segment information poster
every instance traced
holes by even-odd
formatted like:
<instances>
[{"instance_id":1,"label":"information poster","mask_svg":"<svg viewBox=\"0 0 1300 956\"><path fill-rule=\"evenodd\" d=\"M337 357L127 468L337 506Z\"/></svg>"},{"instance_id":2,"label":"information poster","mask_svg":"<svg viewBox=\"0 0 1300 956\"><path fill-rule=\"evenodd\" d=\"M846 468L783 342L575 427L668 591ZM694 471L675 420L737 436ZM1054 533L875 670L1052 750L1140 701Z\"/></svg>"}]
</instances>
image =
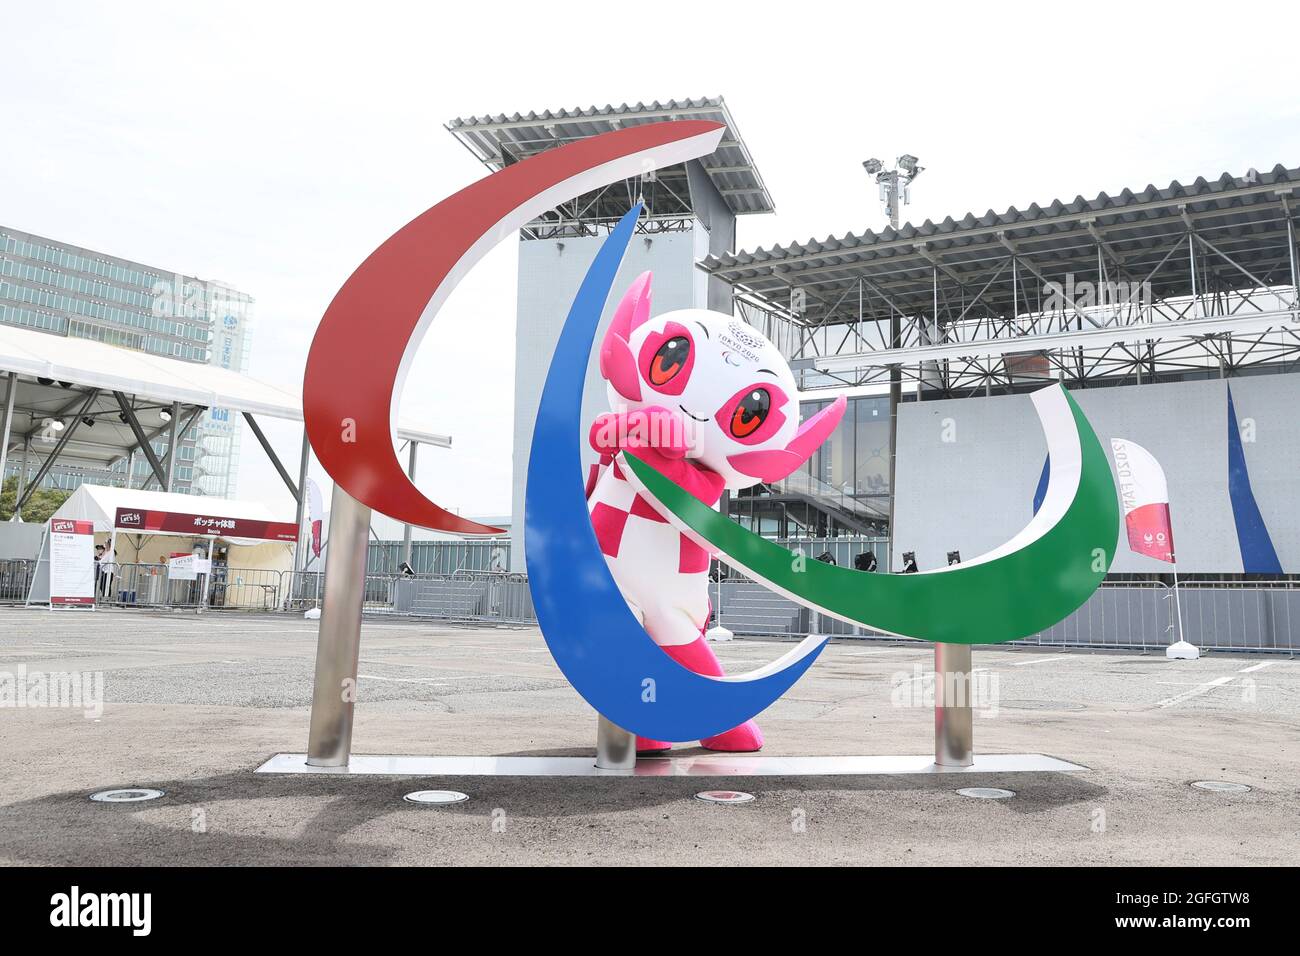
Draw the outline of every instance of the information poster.
<instances>
[{"instance_id":1,"label":"information poster","mask_svg":"<svg viewBox=\"0 0 1300 956\"><path fill-rule=\"evenodd\" d=\"M197 566L198 560L193 553L174 553L169 557L168 566L168 579L172 581L195 581L200 570Z\"/></svg>"},{"instance_id":2,"label":"information poster","mask_svg":"<svg viewBox=\"0 0 1300 956\"><path fill-rule=\"evenodd\" d=\"M50 550L50 603L52 607L72 605L93 606L95 602L94 530L92 522L67 519L51 519L49 532Z\"/></svg>"}]
</instances>

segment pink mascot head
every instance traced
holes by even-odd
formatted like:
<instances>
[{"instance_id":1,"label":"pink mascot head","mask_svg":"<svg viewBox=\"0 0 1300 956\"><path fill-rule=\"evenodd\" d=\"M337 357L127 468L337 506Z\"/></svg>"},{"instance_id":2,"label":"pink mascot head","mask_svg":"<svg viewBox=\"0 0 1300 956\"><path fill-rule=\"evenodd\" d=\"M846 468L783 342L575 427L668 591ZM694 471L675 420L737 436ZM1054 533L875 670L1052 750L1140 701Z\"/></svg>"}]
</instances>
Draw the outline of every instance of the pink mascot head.
<instances>
[{"instance_id":1,"label":"pink mascot head","mask_svg":"<svg viewBox=\"0 0 1300 956\"><path fill-rule=\"evenodd\" d=\"M610 405L634 411L664 407L684 421L691 460L723 477L727 488L738 489L783 478L801 466L836 427L846 408L843 396L800 426L798 389L793 374L779 350L760 333L732 316L701 309L678 310L650 318L651 273L637 277L619 305L601 346L600 369L608 384Z\"/></svg>"}]
</instances>

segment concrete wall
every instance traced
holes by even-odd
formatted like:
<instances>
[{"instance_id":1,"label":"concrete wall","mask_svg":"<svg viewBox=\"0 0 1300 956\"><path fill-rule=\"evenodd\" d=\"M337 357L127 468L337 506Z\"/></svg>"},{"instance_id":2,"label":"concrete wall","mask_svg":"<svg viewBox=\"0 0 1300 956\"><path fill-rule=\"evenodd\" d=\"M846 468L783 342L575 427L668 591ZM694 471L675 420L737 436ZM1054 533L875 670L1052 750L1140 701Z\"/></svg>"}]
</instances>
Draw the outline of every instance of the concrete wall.
<instances>
[{"instance_id":1,"label":"concrete wall","mask_svg":"<svg viewBox=\"0 0 1300 956\"><path fill-rule=\"evenodd\" d=\"M512 540L524 541L524 497L533 425L550 359L573 298L604 237L555 240L528 240L520 242L516 347L512 499ZM584 435L593 417L608 408L605 385L598 372L598 344L624 291L635 277L645 270L653 271L652 314L680 309L706 307L708 278L693 265L708 245L708 232L699 226L690 231L633 237L616 280L599 329L586 380L581 427ZM524 547L511 547L512 570L524 570ZM587 450L583 470L596 457Z\"/></svg>"},{"instance_id":2,"label":"concrete wall","mask_svg":"<svg viewBox=\"0 0 1300 956\"><path fill-rule=\"evenodd\" d=\"M0 560L11 559L36 559L40 548L46 523L16 522L0 522Z\"/></svg>"},{"instance_id":3,"label":"concrete wall","mask_svg":"<svg viewBox=\"0 0 1300 956\"><path fill-rule=\"evenodd\" d=\"M1169 483L1174 539L1180 571L1191 573L1241 573L1243 567L1227 485L1227 384L1231 385L1253 491L1285 573L1300 573L1300 522L1295 514L1300 488L1300 373L1072 391L1109 453L1109 438L1122 436L1144 446L1162 463ZM999 545L1027 523L1047 448L1029 398L1024 395L908 403L899 408L898 497L894 551L896 568L903 551L915 551L921 570L943 566L947 550L959 549L967 559ZM1169 565L1131 553L1121 536L1113 572L1168 572Z\"/></svg>"}]
</instances>

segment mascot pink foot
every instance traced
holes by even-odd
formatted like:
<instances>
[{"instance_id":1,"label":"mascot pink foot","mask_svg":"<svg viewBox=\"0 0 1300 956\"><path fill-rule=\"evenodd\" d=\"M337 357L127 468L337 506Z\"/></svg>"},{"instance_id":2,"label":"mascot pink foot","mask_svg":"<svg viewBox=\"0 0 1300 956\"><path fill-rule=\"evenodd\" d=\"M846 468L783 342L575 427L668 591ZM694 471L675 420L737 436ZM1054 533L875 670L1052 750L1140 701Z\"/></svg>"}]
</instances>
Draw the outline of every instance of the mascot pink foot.
<instances>
[{"instance_id":1,"label":"mascot pink foot","mask_svg":"<svg viewBox=\"0 0 1300 956\"><path fill-rule=\"evenodd\" d=\"M695 673L713 677L723 676L725 672L703 636L688 645L660 646L666 653L680 664ZM701 745L706 749L728 752L752 752L760 750L763 744L763 736L756 723L751 720L727 732L702 740ZM642 753L662 752L671 748L670 743L637 737L637 752Z\"/></svg>"},{"instance_id":2,"label":"mascot pink foot","mask_svg":"<svg viewBox=\"0 0 1300 956\"><path fill-rule=\"evenodd\" d=\"M625 478L616 456L629 453L648 463L707 505L715 506L725 489L737 490L782 479L802 466L838 425L847 404L842 397L800 424L798 387L786 360L774 345L749 325L722 313L690 308L650 318L650 273L636 278L617 308L601 346L600 365L613 411L596 417L588 439L600 458L588 475L586 489L593 528L612 575L629 606L652 639L676 661L695 673L719 678L724 672L702 635L709 617L709 553L676 530ZM701 742L709 750L753 753L763 746L763 736L753 720ZM638 752L668 751L670 743L637 738Z\"/></svg>"}]
</instances>

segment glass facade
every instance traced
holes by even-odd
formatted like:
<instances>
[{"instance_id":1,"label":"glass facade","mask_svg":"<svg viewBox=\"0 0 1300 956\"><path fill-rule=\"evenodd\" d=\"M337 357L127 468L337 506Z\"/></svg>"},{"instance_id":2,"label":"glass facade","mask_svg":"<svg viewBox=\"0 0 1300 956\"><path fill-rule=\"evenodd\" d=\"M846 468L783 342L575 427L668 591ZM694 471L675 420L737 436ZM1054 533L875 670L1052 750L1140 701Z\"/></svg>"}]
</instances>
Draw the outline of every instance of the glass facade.
<instances>
[{"instance_id":1,"label":"glass facade","mask_svg":"<svg viewBox=\"0 0 1300 956\"><path fill-rule=\"evenodd\" d=\"M248 366L252 297L221 283L184 276L0 226L0 322L59 335L87 339L189 362L211 364L245 373ZM175 491L218 496L233 496L239 459L240 420L226 409L207 410L178 449ZM56 464L42 484L68 490L85 481L127 484L129 461L120 461L112 470L96 472ZM131 485L139 488L152 472L142 454L135 456ZM166 441L152 443L159 457L166 452ZM11 456L9 473L21 466Z\"/></svg>"},{"instance_id":2,"label":"glass facade","mask_svg":"<svg viewBox=\"0 0 1300 956\"><path fill-rule=\"evenodd\" d=\"M889 420L887 396L857 396L848 398L845 415L833 433L798 472L779 482L759 485L732 495L728 512L743 525L762 535L775 538L883 535L887 526L889 485ZM801 403L801 416L805 420L829 404L830 399Z\"/></svg>"}]
</instances>

